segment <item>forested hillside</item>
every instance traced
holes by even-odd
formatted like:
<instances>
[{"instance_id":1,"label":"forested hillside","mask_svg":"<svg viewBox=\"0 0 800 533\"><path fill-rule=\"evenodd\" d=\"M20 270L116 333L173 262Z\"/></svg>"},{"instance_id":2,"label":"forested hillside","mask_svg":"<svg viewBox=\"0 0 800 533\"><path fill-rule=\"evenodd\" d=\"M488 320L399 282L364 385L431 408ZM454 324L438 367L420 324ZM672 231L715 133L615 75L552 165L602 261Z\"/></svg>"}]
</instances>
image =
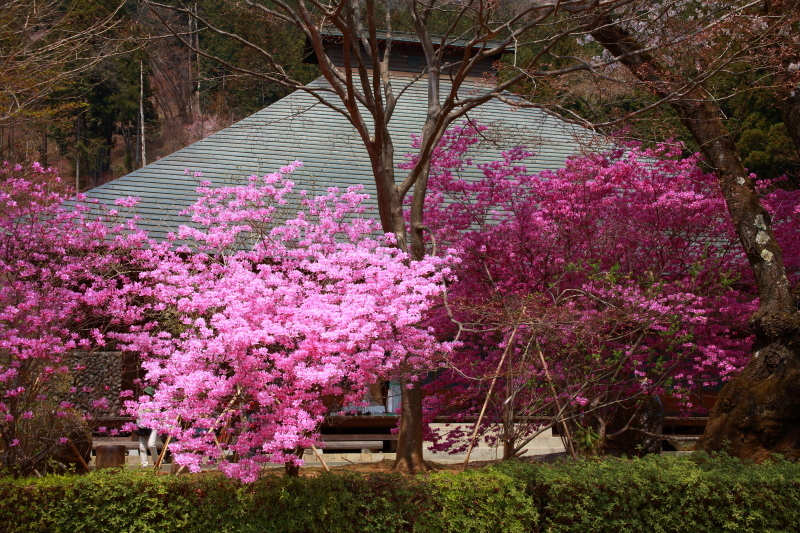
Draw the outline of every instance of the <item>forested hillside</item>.
<instances>
[{"instance_id":1,"label":"forested hillside","mask_svg":"<svg viewBox=\"0 0 800 533\"><path fill-rule=\"evenodd\" d=\"M196 141L260 109L288 93L278 85L238 73L193 53L165 28L164 23L137 0L56 0L45 7L33 0L15 0L0 7L0 66L5 71L0 80L0 159L16 162L38 160L58 168L65 179L72 178L81 190L100 185ZM313 66L302 64L303 41L300 35L267 21L255 21L250 14L230 12L225 1L204 0L191 5L199 15L230 31L239 33L269 49L278 49L284 66L298 77L310 80L317 76ZM241 68L259 71L259 56L246 48L205 30L188 17L174 16L167 21L187 41Z\"/></svg>"}]
</instances>

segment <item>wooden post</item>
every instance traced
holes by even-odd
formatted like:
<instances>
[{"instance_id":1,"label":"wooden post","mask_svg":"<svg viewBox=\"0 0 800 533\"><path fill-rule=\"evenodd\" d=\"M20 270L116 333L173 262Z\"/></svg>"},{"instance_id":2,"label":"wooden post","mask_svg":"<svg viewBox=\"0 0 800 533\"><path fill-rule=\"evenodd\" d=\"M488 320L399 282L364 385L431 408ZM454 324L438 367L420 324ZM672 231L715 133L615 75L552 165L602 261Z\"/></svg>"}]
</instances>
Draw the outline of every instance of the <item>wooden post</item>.
<instances>
[{"instance_id":1,"label":"wooden post","mask_svg":"<svg viewBox=\"0 0 800 533\"><path fill-rule=\"evenodd\" d=\"M126 463L127 449L126 445L101 445L96 448L96 469L111 468L117 468L124 467Z\"/></svg>"}]
</instances>

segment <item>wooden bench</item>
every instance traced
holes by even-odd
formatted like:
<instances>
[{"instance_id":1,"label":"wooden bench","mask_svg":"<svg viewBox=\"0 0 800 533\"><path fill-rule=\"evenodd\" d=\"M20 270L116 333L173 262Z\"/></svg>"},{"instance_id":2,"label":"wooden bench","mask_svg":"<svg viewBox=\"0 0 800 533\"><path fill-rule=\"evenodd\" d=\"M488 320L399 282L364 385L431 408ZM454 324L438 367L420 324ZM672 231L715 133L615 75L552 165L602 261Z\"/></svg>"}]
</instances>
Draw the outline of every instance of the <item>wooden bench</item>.
<instances>
[{"instance_id":1,"label":"wooden bench","mask_svg":"<svg viewBox=\"0 0 800 533\"><path fill-rule=\"evenodd\" d=\"M138 450L138 439L135 435L132 437L95 437L92 441L92 450L96 449L98 446L117 445L125 446L129 450Z\"/></svg>"},{"instance_id":2,"label":"wooden bench","mask_svg":"<svg viewBox=\"0 0 800 533\"><path fill-rule=\"evenodd\" d=\"M358 449L380 450L384 448L384 442L398 441L398 435L389 433L387 434L324 434L320 437L323 442L321 448L325 450Z\"/></svg>"},{"instance_id":3,"label":"wooden bench","mask_svg":"<svg viewBox=\"0 0 800 533\"><path fill-rule=\"evenodd\" d=\"M398 436L390 431L397 426L398 419L397 415L365 415L349 416L335 415L326 417L321 427L322 432L320 439L323 443L322 448L330 451L348 449L371 450L382 450L388 444L390 450L394 451L394 443L398 441Z\"/></svg>"},{"instance_id":4,"label":"wooden bench","mask_svg":"<svg viewBox=\"0 0 800 533\"><path fill-rule=\"evenodd\" d=\"M360 416L339 416L327 417L321 428L323 433L320 437L323 443L321 449L333 451L350 449L369 450L380 450L398 440L398 434L391 434L391 429L397 426L398 416L384 416L362 415ZM129 450L138 450L138 437L134 434L129 437L94 437L92 445L93 451L97 446L112 445L123 445ZM360 433L354 434L340 433L347 430L354 431L369 431L373 433ZM156 444L159 449L163 446L163 438L159 437ZM118 417L118 422L131 420L127 417Z\"/></svg>"},{"instance_id":5,"label":"wooden bench","mask_svg":"<svg viewBox=\"0 0 800 533\"><path fill-rule=\"evenodd\" d=\"M699 438L701 438L708 420L707 416L695 417L666 416L663 421L662 428L663 445L667 445L677 451L686 451L692 449Z\"/></svg>"},{"instance_id":6,"label":"wooden bench","mask_svg":"<svg viewBox=\"0 0 800 533\"><path fill-rule=\"evenodd\" d=\"M101 437L93 438L92 443L92 451L96 450L98 446L120 445L125 447L128 451L133 450L139 451L139 442L138 438L135 434L129 437ZM156 441L156 446L159 448L163 447L163 439L160 435Z\"/></svg>"}]
</instances>

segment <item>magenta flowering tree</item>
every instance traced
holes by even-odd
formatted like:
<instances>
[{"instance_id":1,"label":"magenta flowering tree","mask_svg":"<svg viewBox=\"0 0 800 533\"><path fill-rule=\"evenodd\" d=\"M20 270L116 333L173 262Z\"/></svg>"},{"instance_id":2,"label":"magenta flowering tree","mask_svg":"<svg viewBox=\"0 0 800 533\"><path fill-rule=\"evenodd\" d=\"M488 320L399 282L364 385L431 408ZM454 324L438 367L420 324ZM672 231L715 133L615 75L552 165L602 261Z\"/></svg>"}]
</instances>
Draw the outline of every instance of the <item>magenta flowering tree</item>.
<instances>
[{"instance_id":1,"label":"magenta flowering tree","mask_svg":"<svg viewBox=\"0 0 800 533\"><path fill-rule=\"evenodd\" d=\"M242 186L211 188L205 183L198 189L202 196L190 210L194 226L182 228L172 239L187 243L173 251L157 247L152 250L154 270L142 274L137 293L145 302L139 311L156 318L123 337L129 348L145 355L146 382L155 387L155 395L128 404L143 424L176 438L171 447L176 461L196 472L203 463L218 464L227 475L246 481L255 480L265 462L301 466L303 449L319 443L319 428L324 416L339 406L363 402L371 383L436 369L449 351L448 343L440 343L422 321L441 293L448 270L444 259L431 257L416 261L394 246L392 234L383 235L377 222L361 216L365 195L354 189L312 198L295 189L287 177L299 162L262 178L253 176ZM221 430L235 438L219 438Z\"/></svg>"},{"instance_id":2,"label":"magenta flowering tree","mask_svg":"<svg viewBox=\"0 0 800 533\"><path fill-rule=\"evenodd\" d=\"M658 431L657 424L646 425L656 395L670 395L685 399L690 391L728 379L747 362L747 318L755 308L752 281L713 175L703 173L696 157L681 158L679 147L664 145L649 150L632 145L614 152L571 159L561 171L528 173L523 162L530 154L521 149L504 152L501 160L480 166L485 178L478 182L460 180L458 172L470 163L469 148L478 142L479 126L463 126L449 131L434 158L426 223L437 236L437 246L455 246L461 259L456 281L448 290L449 310L439 318L438 327L463 342L451 360L451 369L429 386L429 415L446 412L465 420L486 410L479 432L503 444L505 458L518 454L538 431L557 424L572 453L612 446L626 434ZM435 440L438 449L463 450L469 446L468 436L458 429ZM785 224L789 241L797 242L797 224ZM783 198L784 212L792 206Z\"/></svg>"},{"instance_id":3,"label":"magenta flowering tree","mask_svg":"<svg viewBox=\"0 0 800 533\"><path fill-rule=\"evenodd\" d=\"M750 175L756 184L756 189L765 208L772 218L776 240L783 253L786 272L788 280L792 287L800 287L800 237L798 233L800 226L800 192L787 188L788 182L786 176L772 180L757 180L755 174Z\"/></svg>"},{"instance_id":4,"label":"magenta flowering tree","mask_svg":"<svg viewBox=\"0 0 800 533\"><path fill-rule=\"evenodd\" d=\"M126 319L124 286L127 259L145 237L135 231L134 220L121 226L114 223L114 213L92 214L93 206L77 201L66 205L67 193L54 171L35 163L30 167L5 163L0 168L0 440L0 469L19 475L28 475L41 468L60 446L69 445L70 439L84 445L93 412L104 410L108 403L104 391L74 390L72 377L80 362L68 356L73 350L90 351L105 345L107 331Z\"/></svg>"}]
</instances>

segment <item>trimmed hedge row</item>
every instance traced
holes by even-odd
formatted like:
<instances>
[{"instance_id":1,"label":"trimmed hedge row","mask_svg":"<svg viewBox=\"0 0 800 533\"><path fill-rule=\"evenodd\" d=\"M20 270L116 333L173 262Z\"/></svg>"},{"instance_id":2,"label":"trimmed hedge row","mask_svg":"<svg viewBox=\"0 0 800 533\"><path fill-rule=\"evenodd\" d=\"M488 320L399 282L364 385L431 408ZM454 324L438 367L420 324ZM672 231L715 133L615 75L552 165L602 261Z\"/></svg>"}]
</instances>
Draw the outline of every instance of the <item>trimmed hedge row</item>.
<instances>
[{"instance_id":1,"label":"trimmed hedge row","mask_svg":"<svg viewBox=\"0 0 800 533\"><path fill-rule=\"evenodd\" d=\"M779 460L759 465L748 464L729 457L698 455L682 458L651 455L643 459L567 462L554 465L533 465L514 462L487 469L455 475L445 472L416 477L382 474L333 474L297 479L270 477L246 486L215 475L189 476L154 476L149 472L107 470L80 477L48 477L36 480L0 479L0 530L10 532L173 532L371 532L442 532L475 533L540 531L553 532L714 532L718 531L793 532L800 530L800 465Z\"/></svg>"}]
</instances>

